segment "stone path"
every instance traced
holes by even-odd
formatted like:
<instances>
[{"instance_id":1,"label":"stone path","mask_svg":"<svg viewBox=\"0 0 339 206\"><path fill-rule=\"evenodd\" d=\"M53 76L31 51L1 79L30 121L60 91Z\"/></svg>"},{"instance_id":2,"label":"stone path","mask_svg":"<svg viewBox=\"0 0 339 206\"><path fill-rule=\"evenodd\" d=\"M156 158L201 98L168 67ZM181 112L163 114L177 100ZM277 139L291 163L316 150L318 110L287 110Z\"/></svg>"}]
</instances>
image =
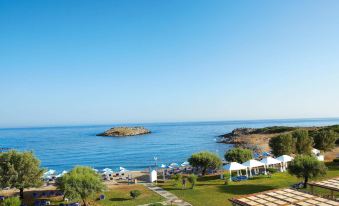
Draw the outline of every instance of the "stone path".
<instances>
[{"instance_id":1,"label":"stone path","mask_svg":"<svg viewBox=\"0 0 339 206\"><path fill-rule=\"evenodd\" d=\"M171 193L161 188L162 187L155 186L149 183L144 184L146 187L160 195L165 198L166 198L166 203L170 205L173 204L173 205L182 206L192 206L191 204L180 199L178 197Z\"/></svg>"}]
</instances>

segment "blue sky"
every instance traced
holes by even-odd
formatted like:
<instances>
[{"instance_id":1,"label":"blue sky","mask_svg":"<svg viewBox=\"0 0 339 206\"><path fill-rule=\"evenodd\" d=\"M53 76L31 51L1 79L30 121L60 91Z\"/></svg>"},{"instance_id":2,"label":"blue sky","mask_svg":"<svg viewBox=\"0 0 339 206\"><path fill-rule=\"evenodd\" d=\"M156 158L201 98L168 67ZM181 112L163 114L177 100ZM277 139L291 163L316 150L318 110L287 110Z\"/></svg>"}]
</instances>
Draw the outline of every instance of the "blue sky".
<instances>
[{"instance_id":1,"label":"blue sky","mask_svg":"<svg viewBox=\"0 0 339 206\"><path fill-rule=\"evenodd\" d=\"M339 117L339 1L293 1L217 1L183 0L161 1L157 0L91 1L60 0L55 1L28 1L0 0L0 127L78 124L89 124L137 122L191 121L288 118Z\"/></svg>"}]
</instances>

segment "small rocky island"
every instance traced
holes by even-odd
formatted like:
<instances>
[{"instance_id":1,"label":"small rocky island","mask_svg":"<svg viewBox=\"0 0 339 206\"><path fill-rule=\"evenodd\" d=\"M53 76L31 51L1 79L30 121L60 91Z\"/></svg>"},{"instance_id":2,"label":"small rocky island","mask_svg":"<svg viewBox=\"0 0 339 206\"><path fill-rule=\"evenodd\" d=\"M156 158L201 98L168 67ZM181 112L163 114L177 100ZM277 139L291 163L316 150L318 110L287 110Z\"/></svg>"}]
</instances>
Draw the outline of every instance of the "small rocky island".
<instances>
[{"instance_id":1,"label":"small rocky island","mask_svg":"<svg viewBox=\"0 0 339 206\"><path fill-rule=\"evenodd\" d=\"M120 137L129 136L142 135L151 133L151 131L143 127L114 127L102 133L96 135L99 136L105 136Z\"/></svg>"}]
</instances>

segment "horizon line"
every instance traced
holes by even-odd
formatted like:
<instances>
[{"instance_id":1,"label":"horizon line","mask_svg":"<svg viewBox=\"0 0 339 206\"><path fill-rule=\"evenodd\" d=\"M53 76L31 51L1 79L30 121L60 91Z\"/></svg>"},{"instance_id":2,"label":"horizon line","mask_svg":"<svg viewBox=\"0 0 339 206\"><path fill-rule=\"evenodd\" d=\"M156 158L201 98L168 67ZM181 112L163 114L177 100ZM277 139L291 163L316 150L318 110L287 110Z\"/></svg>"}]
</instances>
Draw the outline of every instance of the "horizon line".
<instances>
[{"instance_id":1,"label":"horizon line","mask_svg":"<svg viewBox=\"0 0 339 206\"><path fill-rule=\"evenodd\" d=\"M304 120L308 121L319 120L339 120L339 117L302 117L300 118L274 118L252 119L236 119L230 120L232 119L226 120L192 120L174 121L168 120L170 121L156 121L134 122L129 122L121 123L123 122L109 123L87 123L65 124L59 124L28 126L22 126L4 127L0 127L0 130L13 129L35 129L52 128L73 127L81 127L94 126L123 125L127 125L148 124L165 124L186 123L199 123L220 122L235 122L256 121L277 121L298 120Z\"/></svg>"}]
</instances>

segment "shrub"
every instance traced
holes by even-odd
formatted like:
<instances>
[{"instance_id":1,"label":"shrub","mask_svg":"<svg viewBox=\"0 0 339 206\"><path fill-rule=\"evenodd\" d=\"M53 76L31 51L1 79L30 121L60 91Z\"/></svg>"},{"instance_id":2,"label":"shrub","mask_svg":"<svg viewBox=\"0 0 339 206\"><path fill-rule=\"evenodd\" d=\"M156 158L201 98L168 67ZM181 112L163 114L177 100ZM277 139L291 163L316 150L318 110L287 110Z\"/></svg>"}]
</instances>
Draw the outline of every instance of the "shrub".
<instances>
[{"instance_id":1,"label":"shrub","mask_svg":"<svg viewBox=\"0 0 339 206\"><path fill-rule=\"evenodd\" d=\"M19 198L17 197L8 197L10 198L6 198L2 203L1 206L20 206L21 204L21 202Z\"/></svg>"},{"instance_id":2,"label":"shrub","mask_svg":"<svg viewBox=\"0 0 339 206\"><path fill-rule=\"evenodd\" d=\"M256 130L255 133L259 133L272 134L286 132L288 132L296 130L296 128L295 127L279 126L271 126L273 127L269 127L261 128Z\"/></svg>"},{"instance_id":3,"label":"shrub","mask_svg":"<svg viewBox=\"0 0 339 206\"><path fill-rule=\"evenodd\" d=\"M174 186L178 187L182 184L182 180L183 178L182 174L177 174L172 177L174 180Z\"/></svg>"},{"instance_id":4,"label":"shrub","mask_svg":"<svg viewBox=\"0 0 339 206\"><path fill-rule=\"evenodd\" d=\"M223 177L224 177L225 182L223 183L226 185L228 185L230 180L230 174L228 173L224 173Z\"/></svg>"},{"instance_id":5,"label":"shrub","mask_svg":"<svg viewBox=\"0 0 339 206\"><path fill-rule=\"evenodd\" d=\"M234 148L230 150L225 154L225 159L230 162L234 162L243 163L251 159L252 159L252 151L248 149L236 148Z\"/></svg>"},{"instance_id":6,"label":"shrub","mask_svg":"<svg viewBox=\"0 0 339 206\"><path fill-rule=\"evenodd\" d=\"M159 203L152 203L147 206L163 206L163 204Z\"/></svg>"},{"instance_id":7,"label":"shrub","mask_svg":"<svg viewBox=\"0 0 339 206\"><path fill-rule=\"evenodd\" d=\"M191 189L195 189L194 188L197 182L197 177L198 179L197 175L193 174L192 174L188 176L188 181L189 181L191 185Z\"/></svg>"},{"instance_id":8,"label":"shrub","mask_svg":"<svg viewBox=\"0 0 339 206\"><path fill-rule=\"evenodd\" d=\"M336 158L332 160L334 161L332 162L339 163L339 158Z\"/></svg>"},{"instance_id":9,"label":"shrub","mask_svg":"<svg viewBox=\"0 0 339 206\"><path fill-rule=\"evenodd\" d=\"M270 168L272 167L266 169L266 170L271 173L273 174L274 173L278 172L278 169L276 168Z\"/></svg>"},{"instance_id":10,"label":"shrub","mask_svg":"<svg viewBox=\"0 0 339 206\"><path fill-rule=\"evenodd\" d=\"M137 190L133 190L131 191L130 192L130 196L134 199L141 195L141 191Z\"/></svg>"}]
</instances>

